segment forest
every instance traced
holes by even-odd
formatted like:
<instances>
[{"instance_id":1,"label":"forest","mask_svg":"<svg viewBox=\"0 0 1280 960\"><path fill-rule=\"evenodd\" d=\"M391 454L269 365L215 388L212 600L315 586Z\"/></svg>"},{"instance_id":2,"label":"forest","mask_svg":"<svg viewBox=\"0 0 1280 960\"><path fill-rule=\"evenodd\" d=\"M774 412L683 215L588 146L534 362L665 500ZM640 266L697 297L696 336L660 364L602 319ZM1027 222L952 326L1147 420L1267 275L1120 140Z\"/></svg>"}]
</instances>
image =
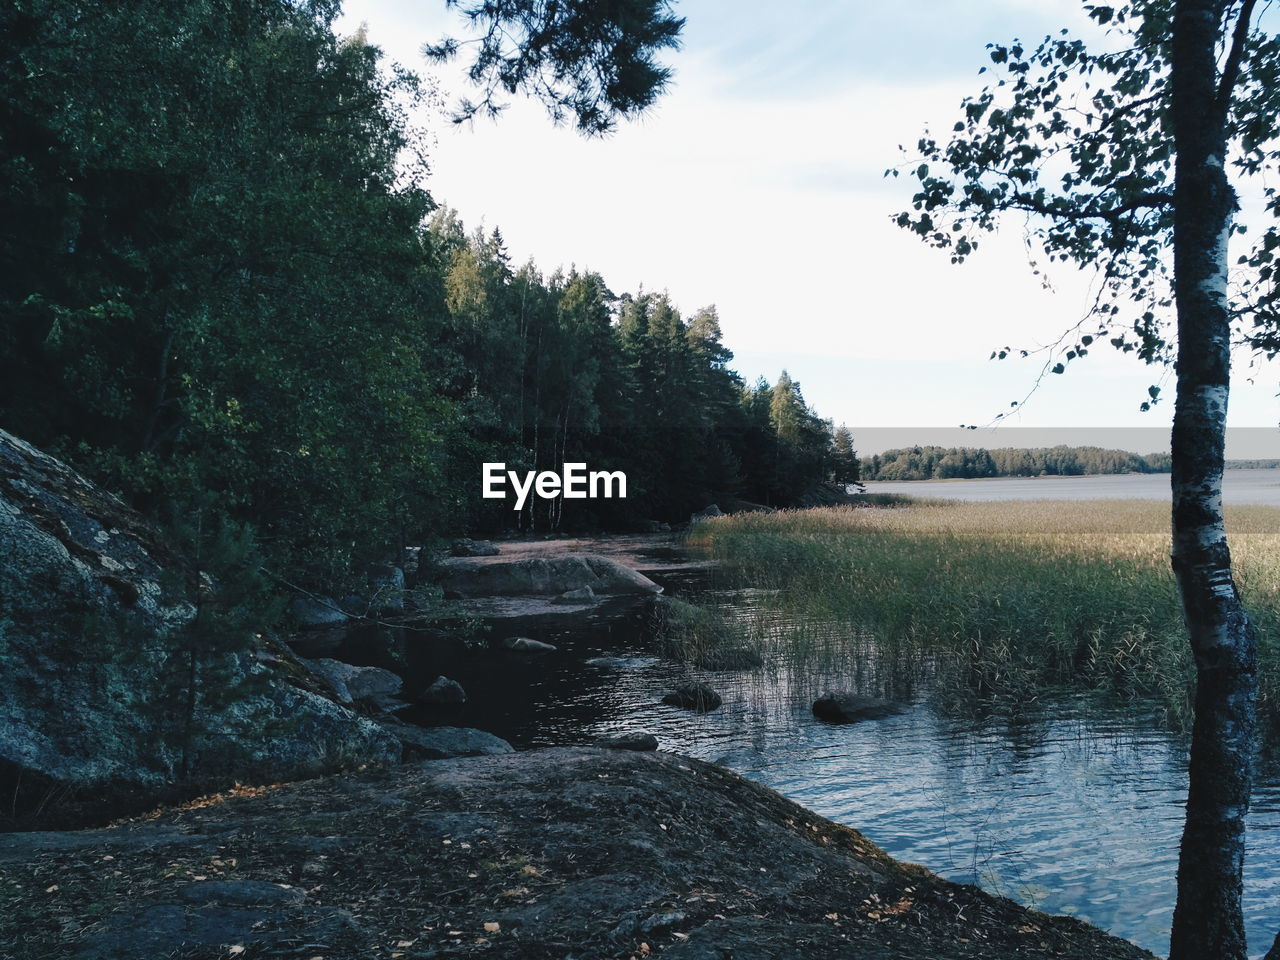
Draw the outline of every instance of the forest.
<instances>
[{"instance_id":1,"label":"forest","mask_svg":"<svg viewBox=\"0 0 1280 960\"><path fill-rule=\"evenodd\" d=\"M860 477L865 480L917 480L1003 477L1070 476L1107 474L1166 473L1170 471L1170 456L1163 453L1140 455L1120 450L1059 445L1049 448L1022 449L1014 448L987 449L961 447L919 446L889 450L860 460Z\"/></svg>"},{"instance_id":2,"label":"forest","mask_svg":"<svg viewBox=\"0 0 1280 960\"><path fill-rule=\"evenodd\" d=\"M208 0L181 4L33 0L0 11L3 153L0 157L0 427L62 458L163 523L199 515L206 530L230 525L252 537L275 571L315 586L337 582L410 543L430 543L462 531L624 529L646 521L679 520L727 495L780 506L828 476L857 478L851 438L814 413L791 378L747 384L732 370L714 306L685 315L657 289L616 294L592 271L513 263L498 229L472 231L427 191L426 135L409 118L427 93L416 75L385 63L363 35L335 36L336 2ZM552 469L567 460L628 473L629 498L610 501L535 501L520 514L480 497L481 463L502 460L514 469Z\"/></svg>"}]
</instances>

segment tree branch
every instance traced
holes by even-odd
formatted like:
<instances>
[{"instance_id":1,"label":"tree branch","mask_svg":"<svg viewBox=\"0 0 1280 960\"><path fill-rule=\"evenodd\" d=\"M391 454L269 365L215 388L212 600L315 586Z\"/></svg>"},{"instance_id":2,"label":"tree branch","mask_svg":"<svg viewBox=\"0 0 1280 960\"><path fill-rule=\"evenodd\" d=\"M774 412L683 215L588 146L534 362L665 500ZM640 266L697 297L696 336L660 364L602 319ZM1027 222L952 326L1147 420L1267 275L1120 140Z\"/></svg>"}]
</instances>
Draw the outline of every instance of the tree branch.
<instances>
[{"instance_id":1,"label":"tree branch","mask_svg":"<svg viewBox=\"0 0 1280 960\"><path fill-rule=\"evenodd\" d=\"M1253 12L1257 0L1243 0L1233 32L1231 47L1224 65L1219 84L1216 100L1216 107L1220 115L1225 116L1229 106L1231 94L1239 75L1239 70L1248 36Z\"/></svg>"},{"instance_id":2,"label":"tree branch","mask_svg":"<svg viewBox=\"0 0 1280 960\"><path fill-rule=\"evenodd\" d=\"M1073 210L1056 208L1024 194L1016 193L1012 196L1011 208L1059 219L1070 220L1102 219L1115 224L1124 215L1142 209L1166 206L1174 202L1172 193L1161 191L1154 191L1139 195L1126 202L1110 208Z\"/></svg>"}]
</instances>

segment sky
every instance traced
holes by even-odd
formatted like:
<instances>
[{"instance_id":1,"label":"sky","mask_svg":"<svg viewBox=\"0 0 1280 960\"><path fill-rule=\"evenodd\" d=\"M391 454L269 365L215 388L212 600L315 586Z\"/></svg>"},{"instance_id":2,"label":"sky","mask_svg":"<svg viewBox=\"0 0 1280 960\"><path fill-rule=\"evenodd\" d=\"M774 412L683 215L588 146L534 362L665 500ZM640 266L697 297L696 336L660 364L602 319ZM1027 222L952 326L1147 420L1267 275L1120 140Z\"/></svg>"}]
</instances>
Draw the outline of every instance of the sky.
<instances>
[{"instance_id":1,"label":"sky","mask_svg":"<svg viewBox=\"0 0 1280 960\"><path fill-rule=\"evenodd\" d=\"M1019 224L1010 223L963 266L889 222L891 215L909 207L912 180L883 177L927 127L949 131L961 99L980 90L987 42L1034 41L1063 27L1089 34L1079 0L926 0L889 4L858 0L793 0L787 4L681 0L675 7L687 20L681 51L667 54L676 78L655 109L605 139L586 139L569 126L555 127L539 104L518 100L498 119L450 125L446 106L468 91L457 69L427 65L419 53L422 43L463 32L463 22L439 0L347 0L338 31L349 34L365 23L369 43L438 84L442 104L416 118L434 136L427 187L437 201L457 209L467 226L499 227L515 263L531 258L547 273L561 265L597 270L613 291L665 290L685 315L714 303L736 368L748 381L788 371L820 414L854 429L986 424L1033 390L1043 359L991 361L993 348L1034 348L1054 341L1088 311L1088 278L1068 268L1051 276L1048 290L1030 270ZM1063 376L1050 376L1005 424L1028 428L1132 427L1167 433L1173 403L1138 412L1151 383L1173 388L1166 371L1097 347ZM1238 359L1228 423L1235 428L1275 428L1280 419L1280 363L1249 369ZM987 445L1004 445L997 430Z\"/></svg>"}]
</instances>

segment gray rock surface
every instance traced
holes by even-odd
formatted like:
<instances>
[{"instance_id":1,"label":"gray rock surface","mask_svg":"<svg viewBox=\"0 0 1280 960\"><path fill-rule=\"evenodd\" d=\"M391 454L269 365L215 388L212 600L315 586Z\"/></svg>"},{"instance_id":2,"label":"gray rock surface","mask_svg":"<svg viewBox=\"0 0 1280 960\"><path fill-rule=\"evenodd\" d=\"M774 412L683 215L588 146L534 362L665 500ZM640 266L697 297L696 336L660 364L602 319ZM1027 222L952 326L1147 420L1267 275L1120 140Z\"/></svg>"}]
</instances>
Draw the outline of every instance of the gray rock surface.
<instances>
[{"instance_id":1,"label":"gray rock surface","mask_svg":"<svg viewBox=\"0 0 1280 960\"><path fill-rule=\"evenodd\" d=\"M399 723L387 723L383 728L402 742L406 759L420 759L433 760L477 756L494 756L513 752L512 746L506 741L492 734L477 729L444 726L436 727L422 727Z\"/></svg>"},{"instance_id":2,"label":"gray rock surface","mask_svg":"<svg viewBox=\"0 0 1280 960\"><path fill-rule=\"evenodd\" d=\"M366 960L403 952L406 958L548 960L648 957L713 960L1156 960L1151 954L1069 917L1053 917L893 860L857 832L829 821L724 768L673 754L582 747L427 762L284 785L227 802L166 811L146 821L54 835L0 834L0 858L17 910L0 910L0 957L112 960L235 960L226 947L244 945L240 960ZM196 869L210 880L192 883Z\"/></svg>"},{"instance_id":3,"label":"gray rock surface","mask_svg":"<svg viewBox=\"0 0 1280 960\"><path fill-rule=\"evenodd\" d=\"M591 603L596 599L596 595L590 586L585 586L576 589L567 591L561 594L552 601L556 603L567 604L578 604Z\"/></svg>"},{"instance_id":4,"label":"gray rock surface","mask_svg":"<svg viewBox=\"0 0 1280 960\"><path fill-rule=\"evenodd\" d=\"M174 955L174 946L182 944L188 954L194 947L217 951L209 956L236 956L226 948L251 944L254 951L287 950L301 932L313 943L358 944L361 931L350 913L340 909L304 906L305 893L297 888L269 882L247 880L192 882L173 891L172 900L152 903L113 914L82 943L74 955L78 960L153 960Z\"/></svg>"},{"instance_id":5,"label":"gray rock surface","mask_svg":"<svg viewBox=\"0 0 1280 960\"><path fill-rule=\"evenodd\" d=\"M710 504L701 511L691 515L690 519L690 523L696 523L725 515L716 504Z\"/></svg>"},{"instance_id":6,"label":"gray rock surface","mask_svg":"<svg viewBox=\"0 0 1280 960\"><path fill-rule=\"evenodd\" d=\"M465 597L481 596L558 595L588 587L598 597L635 595L640 596L660 593L662 588L638 572L608 557L586 554L572 554L553 557L538 557L515 561L465 564L457 563L451 565L448 575L441 584L446 591Z\"/></svg>"},{"instance_id":7,"label":"gray rock surface","mask_svg":"<svg viewBox=\"0 0 1280 960\"><path fill-rule=\"evenodd\" d=\"M494 542L483 540L474 540L467 538L460 538L452 542L450 552L453 557L472 557L495 556L500 554L500 549Z\"/></svg>"},{"instance_id":8,"label":"gray rock surface","mask_svg":"<svg viewBox=\"0 0 1280 960\"><path fill-rule=\"evenodd\" d=\"M393 697L401 691L403 684L401 678L391 671L379 667L357 666L329 658L300 661L330 685L339 701L346 704L362 700L377 700L383 697Z\"/></svg>"},{"instance_id":9,"label":"gray rock surface","mask_svg":"<svg viewBox=\"0 0 1280 960\"><path fill-rule=\"evenodd\" d=\"M180 758L175 743L172 679L179 634L196 612L182 587L195 579L189 566L145 519L59 461L0 430L0 698L0 785L11 792L19 783L34 795L54 789L100 799L113 788L152 787L173 781ZM337 759L386 762L399 756L399 742L333 701L287 682L284 660L247 654L225 656L216 666L236 693L228 703L209 708L212 698L201 701L189 754L199 775L280 777L318 771ZM298 677L318 689L315 678Z\"/></svg>"},{"instance_id":10,"label":"gray rock surface","mask_svg":"<svg viewBox=\"0 0 1280 960\"><path fill-rule=\"evenodd\" d=\"M894 702L847 692L828 692L814 702L812 709L815 716L827 722L840 724L857 722L863 720L878 719L904 712L905 706Z\"/></svg>"}]
</instances>

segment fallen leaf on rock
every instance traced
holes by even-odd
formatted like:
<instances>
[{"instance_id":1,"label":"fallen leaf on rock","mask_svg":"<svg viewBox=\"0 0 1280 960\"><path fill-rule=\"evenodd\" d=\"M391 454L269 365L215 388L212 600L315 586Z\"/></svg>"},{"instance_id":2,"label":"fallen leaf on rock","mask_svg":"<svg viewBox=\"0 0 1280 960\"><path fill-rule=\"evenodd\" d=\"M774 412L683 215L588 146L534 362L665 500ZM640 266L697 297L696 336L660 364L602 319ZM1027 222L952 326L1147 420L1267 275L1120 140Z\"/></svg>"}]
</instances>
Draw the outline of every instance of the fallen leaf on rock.
<instances>
[{"instance_id":1,"label":"fallen leaf on rock","mask_svg":"<svg viewBox=\"0 0 1280 960\"><path fill-rule=\"evenodd\" d=\"M483 926L484 931L488 933L496 933L500 931L500 924L497 922L486 922Z\"/></svg>"}]
</instances>

